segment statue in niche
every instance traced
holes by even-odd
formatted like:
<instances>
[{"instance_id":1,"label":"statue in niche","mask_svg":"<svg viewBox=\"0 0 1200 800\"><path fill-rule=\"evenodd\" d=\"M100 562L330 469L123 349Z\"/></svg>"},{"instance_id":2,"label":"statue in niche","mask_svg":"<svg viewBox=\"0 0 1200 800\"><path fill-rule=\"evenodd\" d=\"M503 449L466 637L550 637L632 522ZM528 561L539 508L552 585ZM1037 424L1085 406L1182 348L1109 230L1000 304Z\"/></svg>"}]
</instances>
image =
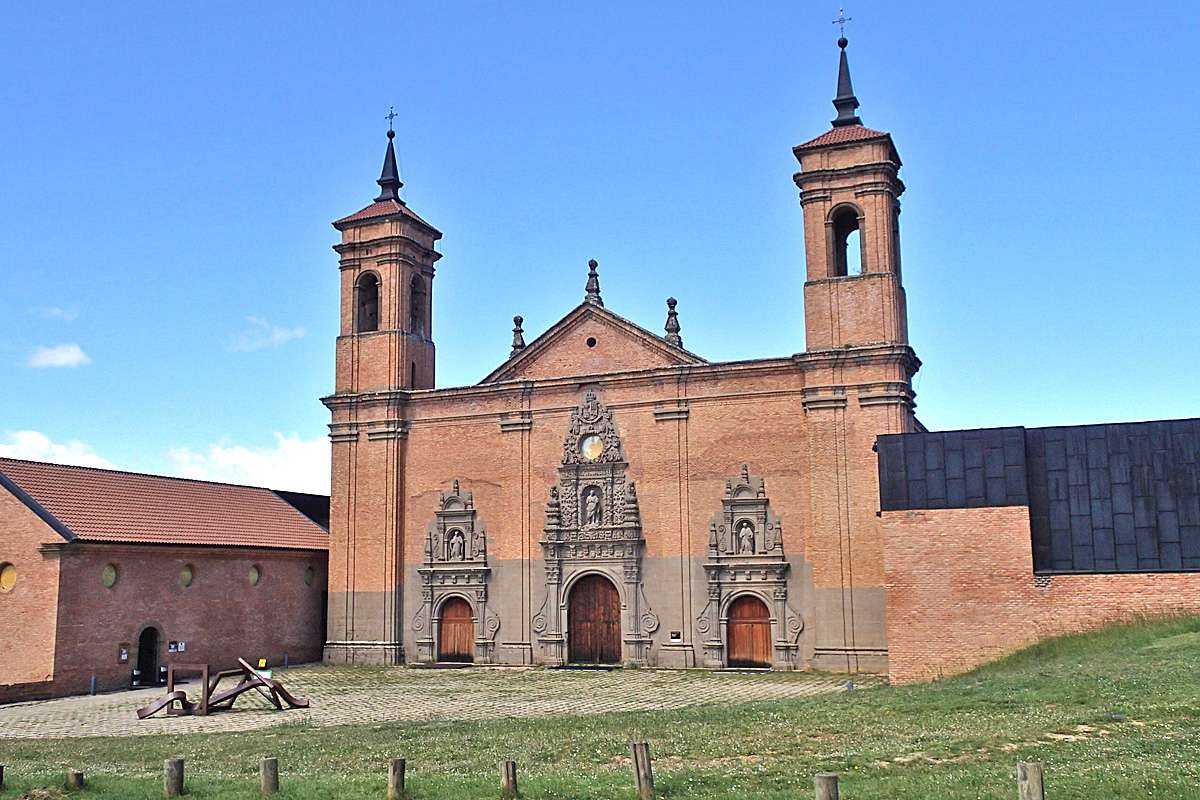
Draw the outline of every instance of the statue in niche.
<instances>
[{"instance_id":1,"label":"statue in niche","mask_svg":"<svg viewBox=\"0 0 1200 800\"><path fill-rule=\"evenodd\" d=\"M464 537L462 532L458 530L453 530L449 535L447 541L447 560L452 561L460 561L464 560Z\"/></svg>"},{"instance_id":2,"label":"statue in niche","mask_svg":"<svg viewBox=\"0 0 1200 800\"><path fill-rule=\"evenodd\" d=\"M753 526L749 521L744 520L738 525L737 538L737 552L740 554L753 554L755 551L755 534Z\"/></svg>"},{"instance_id":3,"label":"statue in niche","mask_svg":"<svg viewBox=\"0 0 1200 800\"><path fill-rule=\"evenodd\" d=\"M600 494L600 490L596 487L590 487L585 491L584 500L584 526L598 526L602 524L602 515Z\"/></svg>"}]
</instances>

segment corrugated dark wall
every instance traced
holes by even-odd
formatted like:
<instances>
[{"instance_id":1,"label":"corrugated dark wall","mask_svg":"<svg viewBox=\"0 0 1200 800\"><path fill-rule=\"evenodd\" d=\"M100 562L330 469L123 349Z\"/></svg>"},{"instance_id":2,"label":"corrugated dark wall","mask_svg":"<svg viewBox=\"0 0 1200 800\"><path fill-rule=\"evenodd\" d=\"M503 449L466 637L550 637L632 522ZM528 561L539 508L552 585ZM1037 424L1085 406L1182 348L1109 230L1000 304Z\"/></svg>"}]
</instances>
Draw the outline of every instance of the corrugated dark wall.
<instances>
[{"instance_id":1,"label":"corrugated dark wall","mask_svg":"<svg viewBox=\"0 0 1200 800\"><path fill-rule=\"evenodd\" d=\"M878 438L881 510L929 509L1029 505L1035 571L1044 572L1131 572L1200 570L1200 419L1031 429L1013 428L887 435Z\"/></svg>"}]
</instances>

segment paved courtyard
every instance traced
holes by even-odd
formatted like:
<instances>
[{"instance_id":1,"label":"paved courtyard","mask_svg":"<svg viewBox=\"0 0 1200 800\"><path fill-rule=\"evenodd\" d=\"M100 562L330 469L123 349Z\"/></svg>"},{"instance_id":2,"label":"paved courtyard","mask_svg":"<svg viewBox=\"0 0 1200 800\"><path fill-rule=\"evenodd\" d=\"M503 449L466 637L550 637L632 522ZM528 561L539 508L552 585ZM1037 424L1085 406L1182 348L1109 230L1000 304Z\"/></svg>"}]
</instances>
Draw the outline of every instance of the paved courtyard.
<instances>
[{"instance_id":1,"label":"paved courtyard","mask_svg":"<svg viewBox=\"0 0 1200 800\"><path fill-rule=\"evenodd\" d=\"M0 706L0 738L118 736L254 730L283 724L303 723L320 726L401 721L470 720L678 708L714 704L732 704L803 697L845 691L848 677L817 673L749 673L634 669L605 671L522 668L475 668L451 670L408 669L399 667L360 667L308 666L275 672L293 694L311 699L311 709L277 712L251 691L240 698L234 710L203 717L169 717L162 714L139 722L134 710L164 693L158 688ZM854 676L855 686L878 685L878 678ZM194 697L199 686L193 682L183 687Z\"/></svg>"}]
</instances>

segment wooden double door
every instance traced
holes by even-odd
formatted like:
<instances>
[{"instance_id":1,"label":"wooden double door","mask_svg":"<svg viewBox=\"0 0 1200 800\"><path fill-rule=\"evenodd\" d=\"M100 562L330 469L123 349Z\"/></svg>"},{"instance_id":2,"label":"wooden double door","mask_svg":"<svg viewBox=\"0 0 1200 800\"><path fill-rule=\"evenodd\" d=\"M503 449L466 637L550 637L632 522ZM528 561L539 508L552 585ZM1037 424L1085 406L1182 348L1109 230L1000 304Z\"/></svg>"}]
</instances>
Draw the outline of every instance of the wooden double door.
<instances>
[{"instance_id":1,"label":"wooden double door","mask_svg":"<svg viewBox=\"0 0 1200 800\"><path fill-rule=\"evenodd\" d=\"M749 595L744 595L734 600L729 608L727 618L727 665L731 667L771 667L771 624L769 611L764 603L756 597Z\"/></svg>"},{"instance_id":2,"label":"wooden double door","mask_svg":"<svg viewBox=\"0 0 1200 800\"><path fill-rule=\"evenodd\" d=\"M467 601L458 597L452 597L444 603L441 610L438 640L438 660L446 662L472 663L474 654L474 621L471 607Z\"/></svg>"},{"instance_id":3,"label":"wooden double door","mask_svg":"<svg viewBox=\"0 0 1200 800\"><path fill-rule=\"evenodd\" d=\"M570 663L585 664L615 664L621 661L621 614L618 590L612 582L600 575L589 575L580 579L571 590L568 606L568 659Z\"/></svg>"}]
</instances>

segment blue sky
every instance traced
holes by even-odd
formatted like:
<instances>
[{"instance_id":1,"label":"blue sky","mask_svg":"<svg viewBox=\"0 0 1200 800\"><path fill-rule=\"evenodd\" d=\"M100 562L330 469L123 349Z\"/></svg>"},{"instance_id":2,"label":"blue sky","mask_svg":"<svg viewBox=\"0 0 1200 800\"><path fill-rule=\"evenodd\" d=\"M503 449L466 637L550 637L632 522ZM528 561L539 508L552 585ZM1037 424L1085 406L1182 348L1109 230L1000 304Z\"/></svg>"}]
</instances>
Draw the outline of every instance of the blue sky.
<instances>
[{"instance_id":1,"label":"blue sky","mask_svg":"<svg viewBox=\"0 0 1200 800\"><path fill-rule=\"evenodd\" d=\"M598 258L606 305L653 330L661 330L668 293L677 297L686 346L712 360L782 355L803 350L801 218L790 147L829 128L835 84L837 5L810 3L395 3L253 4L23 6L8 9L0 38L0 260L0 452L311 489L327 485L324 443L337 321L336 233L328 222L365 205L375 194L389 104L397 108L397 141L408 204L444 232L433 303L439 386L475 383L507 355L512 315L521 313L531 339L581 300L588 258ZM848 7L851 68L865 124L892 132L905 163L902 238L912 342L924 364L917 381L919 416L932 428L1146 419L1200 415L1200 225L1198 14L1194 3L1160 3L1145 12L1117 3L860 3Z\"/></svg>"}]
</instances>

